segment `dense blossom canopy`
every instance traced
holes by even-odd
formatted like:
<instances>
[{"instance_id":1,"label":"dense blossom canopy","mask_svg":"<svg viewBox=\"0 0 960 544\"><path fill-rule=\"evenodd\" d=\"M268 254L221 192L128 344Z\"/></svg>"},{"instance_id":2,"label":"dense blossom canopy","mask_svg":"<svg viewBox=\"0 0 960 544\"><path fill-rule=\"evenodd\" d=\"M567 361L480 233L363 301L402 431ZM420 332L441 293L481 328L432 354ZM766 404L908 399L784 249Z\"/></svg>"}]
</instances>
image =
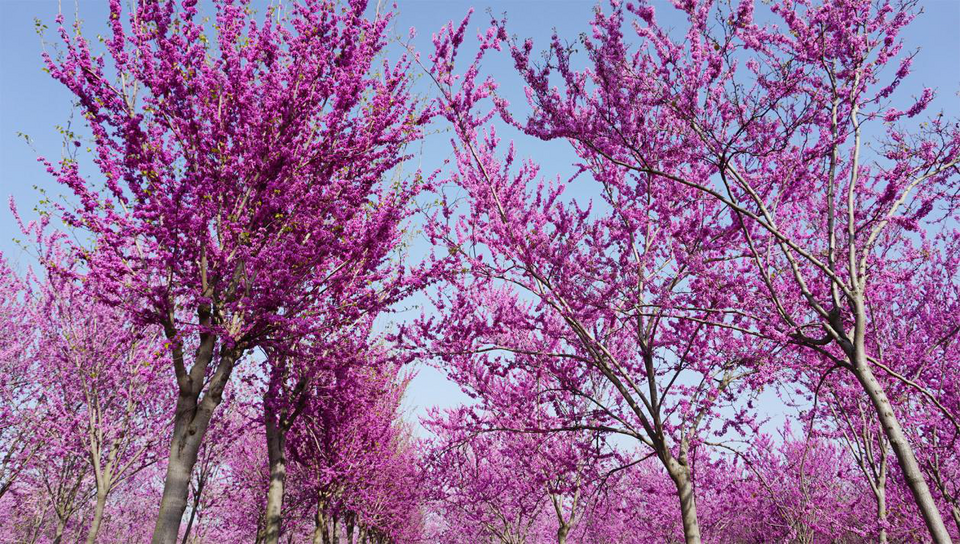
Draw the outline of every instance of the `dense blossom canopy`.
<instances>
[{"instance_id":1,"label":"dense blossom canopy","mask_svg":"<svg viewBox=\"0 0 960 544\"><path fill-rule=\"evenodd\" d=\"M470 37L471 14L436 31L428 52L393 37L393 12L365 1L303 0L261 8L247 0L110 2L107 35L95 40L79 25L56 17L56 45L43 54L45 70L69 91L85 124L83 136L69 131L61 159L38 159L69 195L24 218L10 202L31 262L0 262L0 540L13 542L502 543L952 542L960 535L960 121L930 109L934 89L903 99L914 56L901 33L922 10L911 0L600 2L583 36L555 36L544 47L512 35L509 13ZM465 393L468 401L412 420L404 402L419 365L432 365ZM525 88L525 104L510 104L489 62L506 62ZM412 167L416 146L439 139L446 162ZM540 163L529 149L544 142L565 148L571 164ZM416 316L399 312L416 300Z\"/></svg>"}]
</instances>

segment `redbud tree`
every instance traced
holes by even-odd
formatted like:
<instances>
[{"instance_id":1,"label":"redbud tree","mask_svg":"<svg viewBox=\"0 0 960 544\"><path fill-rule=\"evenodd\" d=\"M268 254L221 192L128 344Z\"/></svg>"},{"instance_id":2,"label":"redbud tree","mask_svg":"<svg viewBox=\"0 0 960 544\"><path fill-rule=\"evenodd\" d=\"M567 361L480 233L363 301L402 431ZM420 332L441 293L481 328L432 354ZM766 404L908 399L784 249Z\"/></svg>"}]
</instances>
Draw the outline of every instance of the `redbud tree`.
<instances>
[{"instance_id":1,"label":"redbud tree","mask_svg":"<svg viewBox=\"0 0 960 544\"><path fill-rule=\"evenodd\" d=\"M168 543L176 541L199 448L236 365L269 338L310 328L312 303L345 275L379 261L401 211L412 185L401 180L385 188L382 181L404 158L404 145L417 136L422 115L409 94L405 63L391 64L377 60L385 44L386 17L365 18L366 2L305 1L281 13L272 8L259 18L248 2L217 1L208 25L192 1L137 2L127 14L117 0L110 2L110 33L98 55L77 22L70 30L58 19L62 53L46 57L48 72L74 95L94 140L94 172L83 172L73 159L47 164L50 172L76 195L77 207L61 210L65 222L87 232L94 246L82 252L91 276L95 277L105 301L123 306L135 322L163 328L178 390L164 489L153 540ZM369 234L358 241L344 230L357 216L375 215Z\"/></svg>"},{"instance_id":2,"label":"redbud tree","mask_svg":"<svg viewBox=\"0 0 960 544\"><path fill-rule=\"evenodd\" d=\"M543 63L534 60L530 41L510 47L517 69L526 81L532 113L521 125L528 133L544 139L566 138L586 160L614 165L682 191L689 187L721 204L740 235L733 243L743 263L752 263L751 271L739 280L749 304L741 309L774 329L763 334L820 356L816 360L822 372L846 371L869 402L934 542L950 542L948 532L903 423L912 403L893 400L886 390L894 384L910 385L919 401L936 408L936 384L912 380L911 362L888 357L880 344L884 318L874 312L926 296L910 286L923 261L951 250L958 213L957 198L960 125L941 114L917 123L935 94L931 88L905 100L897 88L909 74L912 56L906 53L899 33L915 17L915 2L882 0L827 2L784 0L760 5L750 0L734 4L693 0L674 3L687 24L672 29L660 24L650 3L614 3L607 13L599 10L590 34L581 39L585 60L556 36Z\"/></svg>"},{"instance_id":3,"label":"redbud tree","mask_svg":"<svg viewBox=\"0 0 960 544\"><path fill-rule=\"evenodd\" d=\"M42 224L34 223L26 233L34 236L40 250L45 273L33 288L34 296L30 306L29 321L39 334L35 357L39 364L37 371L28 376L45 391L38 402L44 414L37 447L41 456L69 458L73 454L85 461L84 466L74 468L75 474L92 477L94 501L91 516L80 525L86 528L85 542L92 544L97 541L111 496L133 476L156 462L160 442L166 433L168 418L163 400L169 396L170 382L163 379L162 372L167 362L159 328L142 328L128 320L123 309L105 304L96 297L97 286L94 279L78 274L74 259L64 252L62 234L44 235Z\"/></svg>"},{"instance_id":4,"label":"redbud tree","mask_svg":"<svg viewBox=\"0 0 960 544\"><path fill-rule=\"evenodd\" d=\"M39 385L31 380L36 363L33 353L36 347L36 333L29 320L29 309L30 287L8 265L5 259L0 254L0 366L0 448L0 499L4 496L17 481L35 453L37 446L35 421L42 412L33 402L38 394Z\"/></svg>"},{"instance_id":5,"label":"redbud tree","mask_svg":"<svg viewBox=\"0 0 960 544\"><path fill-rule=\"evenodd\" d=\"M771 378L763 365L777 341L762 331L763 323L742 309L738 277L747 269L730 254L731 238L736 235L722 206L692 187L673 187L646 173L638 173L578 147L577 175L571 180L547 182L534 160L521 161L514 146L503 147L492 120L497 108L506 114L507 104L495 95L497 83L480 75L482 59L506 40L505 28L498 22L480 39L480 53L461 75L454 67L468 21L457 27L450 25L436 37L432 71L443 102L443 113L453 128L455 168L447 195L465 195L467 206L448 196L426 229L436 243L447 247L453 263L435 300L440 315L422 320L417 337L433 342L428 349L468 393L498 406L494 413L507 413L531 400L556 407L551 413L569 419L538 431L596 430L637 439L660 461L676 486L677 504L686 542L700 542L692 454L707 436L724 433L724 422L743 427L751 422L743 398ZM701 164L675 165L692 179L707 180L712 172ZM656 135L651 145L666 144L667 135ZM587 192L587 197L567 195L567 190ZM722 421L723 410L736 416Z\"/></svg>"}]
</instances>

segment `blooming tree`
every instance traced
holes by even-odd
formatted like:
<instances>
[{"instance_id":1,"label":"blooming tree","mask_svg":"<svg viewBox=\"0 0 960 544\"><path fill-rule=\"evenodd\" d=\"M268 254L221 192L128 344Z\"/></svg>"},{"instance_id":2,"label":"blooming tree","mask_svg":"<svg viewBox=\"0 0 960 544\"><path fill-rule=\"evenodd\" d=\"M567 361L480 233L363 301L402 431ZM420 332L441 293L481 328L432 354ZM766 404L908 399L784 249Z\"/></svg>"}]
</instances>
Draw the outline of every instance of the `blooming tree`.
<instances>
[{"instance_id":1,"label":"blooming tree","mask_svg":"<svg viewBox=\"0 0 960 544\"><path fill-rule=\"evenodd\" d=\"M385 541L412 541L418 538L420 529L418 455L406 429L398 419L400 402L407 383L394 359L380 347L374 346L358 352L346 353L356 345L343 344L345 351L335 354L346 362L366 359L365 364L344 364L323 375L316 376L310 386L310 402L306 403L299 423L290 429L288 446L293 464L291 495L296 499L294 509L300 519L313 521L307 533L315 544L337 542L341 533Z\"/></svg>"},{"instance_id":2,"label":"blooming tree","mask_svg":"<svg viewBox=\"0 0 960 544\"><path fill-rule=\"evenodd\" d=\"M948 542L960 536L960 121L928 112L936 91L904 92L913 59L900 37L919 10L917 0L674 0L666 17L647 0L600 2L578 43L555 34L539 59L532 41L511 37L506 15L478 34L476 56L462 63L470 17L435 34L429 62L389 47L394 14L361 0L303 0L258 8L252 0L109 1L108 34L93 41L79 23L56 18L57 41L44 55L45 70L70 93L86 127L82 136L67 130L63 158L39 161L71 194L26 225L10 205L37 263L0 263L0 540L15 542L228 542L399 543ZM440 369L471 399L464 405L431 411L416 431L403 408L414 360ZM452 155L427 178L403 172L410 149L432 119L449 131ZM424 293L422 315L395 326L391 316L414 291ZM520 158L543 145L566 147L565 165ZM512 75L525 86L526 104L509 104L503 91ZM782 424L757 403L776 394L785 413ZM515 69L489 78L485 72L497 55ZM420 69L432 101L413 96L415 73Z\"/></svg>"},{"instance_id":3,"label":"blooming tree","mask_svg":"<svg viewBox=\"0 0 960 544\"><path fill-rule=\"evenodd\" d=\"M38 383L32 381L35 359L31 356L36 346L36 338L28 318L29 301L31 296L29 285L20 278L0 255L0 366L0 443L0 500L8 492L27 466L34 453L38 443L34 438L36 431L34 421L42 412L31 402L36 398Z\"/></svg>"},{"instance_id":4,"label":"blooming tree","mask_svg":"<svg viewBox=\"0 0 960 544\"><path fill-rule=\"evenodd\" d=\"M763 325L740 309L738 277L744 266L727 265L730 237L736 234L719 204L692 188L671 186L580 149L579 175L566 183L539 181L539 166L529 160L516 166L514 147L503 152L490 113L481 112L482 101L496 91L494 81L478 79L481 58L506 38L502 25L481 36L480 54L462 76L452 71L469 19L457 28L451 24L435 40L436 50L431 74L441 91L445 115L454 128L456 168L449 182L469 195L469 209L461 209L448 199L430 224L435 242L446 246L456 259L436 302L441 317L425 317L416 333L435 342L429 349L450 369L452 377L483 399L495 396L495 376L524 373L519 380L549 380L547 402L570 406L565 396L581 399L584 412L567 415L583 420L574 425L632 437L647 446L674 479L687 542L701 541L689 457L706 432L719 432L721 405L738 414L726 423L749 425L748 408L735 402L751 387L765 383L771 376L762 369L766 353L776 345L754 331ZM564 196L566 188L589 186L597 200L585 201ZM522 404L520 385L510 389L500 402ZM711 173L699 164L683 171L694 179L706 179Z\"/></svg>"},{"instance_id":5,"label":"blooming tree","mask_svg":"<svg viewBox=\"0 0 960 544\"><path fill-rule=\"evenodd\" d=\"M154 542L173 542L177 537L200 445L236 364L269 338L302 333L317 322L308 315L313 302L369 262L380 262L382 236L392 237L398 208L377 205L378 197L402 199L411 186L400 180L389 190L381 189L381 180L404 159L403 146L417 135L421 116L409 95L404 64L374 66L385 41L386 17L365 18L366 2L357 1L341 6L329 1L299 3L283 15L272 8L259 22L247 3L215 2L215 33L209 33L193 1L139 2L125 15L118 0L110 3L111 36L105 40L106 54L96 57L77 23L72 30L59 26L63 54L45 57L50 74L75 95L95 141L96 178L82 173L76 161L66 159L47 169L75 193L80 206L62 210L64 220L91 233L96 245L83 256L106 301L123 306L137 323L163 328L178 389L171 446ZM370 233L357 241L346 227L368 212Z\"/></svg>"},{"instance_id":6,"label":"blooming tree","mask_svg":"<svg viewBox=\"0 0 960 544\"><path fill-rule=\"evenodd\" d=\"M691 188L721 204L740 235L736 245L744 263L753 263L752 271L741 280L757 298L742 310L777 329L764 334L818 354L823 373L833 368L850 373L867 396L934 542L950 542L948 533L903 424L906 407L893 402L887 392L892 383L908 383L909 374L880 351L881 322L872 313L891 301L906 303L917 295L910 279L920 263L949 244L949 221L957 221L957 162L960 157L960 125L940 114L919 125L911 120L925 110L935 94L930 88L899 109L897 87L910 72L911 56L902 54L901 30L912 20L914 3L879 0L828 2L783 0L755 14L756 2L745 0L736 5L707 1L676 3L687 24L676 32L662 26L649 3L614 4L608 12L597 11L592 35L583 37L589 67L577 71L573 50L556 36L545 65L531 61L532 42L512 45L511 54L527 84L532 111L526 122L518 122L528 133L545 139L566 138L587 158L617 166L680 190ZM624 33L628 15L634 43ZM917 383L929 392L934 384Z\"/></svg>"}]
</instances>

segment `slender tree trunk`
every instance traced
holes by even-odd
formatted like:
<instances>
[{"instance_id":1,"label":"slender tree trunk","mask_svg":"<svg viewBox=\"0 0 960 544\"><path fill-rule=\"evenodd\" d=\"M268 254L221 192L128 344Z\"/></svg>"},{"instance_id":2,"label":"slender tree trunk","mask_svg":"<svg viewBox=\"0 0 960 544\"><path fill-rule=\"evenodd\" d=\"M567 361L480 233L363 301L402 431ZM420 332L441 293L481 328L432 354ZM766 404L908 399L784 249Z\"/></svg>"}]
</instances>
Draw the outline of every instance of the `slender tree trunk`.
<instances>
[{"instance_id":1,"label":"slender tree trunk","mask_svg":"<svg viewBox=\"0 0 960 544\"><path fill-rule=\"evenodd\" d=\"M676 487L680 503L681 514L684 536L686 544L701 544L701 539L694 493L689 467L670 457L666 463L668 472Z\"/></svg>"},{"instance_id":2,"label":"slender tree trunk","mask_svg":"<svg viewBox=\"0 0 960 544\"><path fill-rule=\"evenodd\" d=\"M190 377L178 377L180 390L177 401L173 435L159 512L151 544L176 544L183 515L186 509L191 477L203 439L207 431L215 409L220 405L224 388L229 380L238 353L221 352L216 370L208 385L207 390L200 399L204 376L198 371L206 368L213 356L213 344L202 341Z\"/></svg>"},{"instance_id":3,"label":"slender tree trunk","mask_svg":"<svg viewBox=\"0 0 960 544\"><path fill-rule=\"evenodd\" d=\"M873 374L867 363L862 350L858 349L854 360L856 376L864 388L873 404L884 432L898 461L900 469L918 507L933 540L937 544L951 544L951 540L935 501L924 478L913 450L907 439L905 434L880 383Z\"/></svg>"},{"instance_id":4,"label":"slender tree trunk","mask_svg":"<svg viewBox=\"0 0 960 544\"><path fill-rule=\"evenodd\" d=\"M35 544L39 539L43 531L44 521L44 513L42 510L39 514L35 515L29 539L24 540L28 544Z\"/></svg>"},{"instance_id":5,"label":"slender tree trunk","mask_svg":"<svg viewBox=\"0 0 960 544\"><path fill-rule=\"evenodd\" d=\"M885 435L898 461L898 465L918 507L928 530L935 544L951 544L952 541L921 470L912 447L909 443L890 402L881 384L875 377L867 360L865 335L867 315L862 293L858 293L853 301L854 325L854 335L852 343L841 345L853 367L853 372L872 402ZM840 326L834 325L834 330L842 330Z\"/></svg>"},{"instance_id":6,"label":"slender tree trunk","mask_svg":"<svg viewBox=\"0 0 960 544\"><path fill-rule=\"evenodd\" d=\"M579 489L577 493L574 497L573 503L571 507L571 512L568 520L564 515L561 498L557 495L551 493L551 500L553 504L557 519L558 524L557 535L557 540L558 544L566 544L567 538L573 527L577 499L579 495Z\"/></svg>"},{"instance_id":7,"label":"slender tree trunk","mask_svg":"<svg viewBox=\"0 0 960 544\"><path fill-rule=\"evenodd\" d=\"M960 534L960 508L956 505L952 505L951 509L951 513L958 532Z\"/></svg>"},{"instance_id":8,"label":"slender tree trunk","mask_svg":"<svg viewBox=\"0 0 960 544\"><path fill-rule=\"evenodd\" d=\"M195 413L198 407L195 398L186 398L182 395L178 398L174 432L170 450L159 514L152 540L152 544L172 544L177 541L181 521L186 508L192 471L196 463L202 438L208 427L209 419Z\"/></svg>"},{"instance_id":9,"label":"slender tree trunk","mask_svg":"<svg viewBox=\"0 0 960 544\"><path fill-rule=\"evenodd\" d=\"M52 544L62 544L65 531L72 513L65 509L60 512L68 512L64 514L57 512L57 522L54 539L52 540Z\"/></svg>"},{"instance_id":10,"label":"slender tree trunk","mask_svg":"<svg viewBox=\"0 0 960 544\"><path fill-rule=\"evenodd\" d=\"M180 544L187 544L195 521L202 497L203 492L207 478L207 474L203 468L202 468L198 477L198 483L193 495L193 502L191 507L190 515Z\"/></svg>"},{"instance_id":11,"label":"slender tree trunk","mask_svg":"<svg viewBox=\"0 0 960 544\"><path fill-rule=\"evenodd\" d=\"M278 423L270 403L265 401L264 407L267 444L270 476L267 496L264 544L278 544L281 534L282 508L285 488L286 470L285 447L285 431Z\"/></svg>"},{"instance_id":12,"label":"slender tree trunk","mask_svg":"<svg viewBox=\"0 0 960 544\"><path fill-rule=\"evenodd\" d=\"M101 526L108 494L103 490L97 492L96 497L96 503L93 517L86 539L86 544L94 544L95 542Z\"/></svg>"},{"instance_id":13,"label":"slender tree trunk","mask_svg":"<svg viewBox=\"0 0 960 544\"><path fill-rule=\"evenodd\" d=\"M887 516L886 505L885 482L882 480L877 482L877 514L878 520L881 526L878 537L879 544L888 544L888 537L886 527Z\"/></svg>"},{"instance_id":14,"label":"slender tree trunk","mask_svg":"<svg viewBox=\"0 0 960 544\"><path fill-rule=\"evenodd\" d=\"M65 530L65 521L61 519L58 519L55 532L55 536L51 544L61 544L63 539L63 535Z\"/></svg>"},{"instance_id":15,"label":"slender tree trunk","mask_svg":"<svg viewBox=\"0 0 960 544\"><path fill-rule=\"evenodd\" d=\"M879 474L876 480L878 518L881 528L878 536L879 544L888 544L888 536L886 527L887 523L886 486L887 479L889 458L884 446L883 445L879 466Z\"/></svg>"}]
</instances>

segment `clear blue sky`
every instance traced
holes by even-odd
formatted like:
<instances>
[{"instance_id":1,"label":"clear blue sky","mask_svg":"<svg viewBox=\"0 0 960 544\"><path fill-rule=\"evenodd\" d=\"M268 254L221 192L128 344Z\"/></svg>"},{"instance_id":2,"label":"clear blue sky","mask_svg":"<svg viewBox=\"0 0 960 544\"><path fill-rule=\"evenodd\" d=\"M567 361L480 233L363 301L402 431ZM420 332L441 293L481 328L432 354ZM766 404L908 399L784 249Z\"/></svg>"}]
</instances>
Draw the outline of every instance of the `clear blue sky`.
<instances>
[{"instance_id":1,"label":"clear blue sky","mask_svg":"<svg viewBox=\"0 0 960 544\"><path fill-rule=\"evenodd\" d=\"M71 114L71 96L41 70L41 42L34 29L34 19L39 18L51 25L58 8L58 0L0 0L0 199L0 250L9 261L24 263L30 260L11 240L19 233L5 202L12 194L25 218L34 217L33 209L40 197L35 187L43 188L53 196L64 193L36 161L37 153L55 159L60 156L61 140L55 127L66 124ZM430 52L430 36L449 20L459 22L471 6L475 8L470 38L488 22L487 9L497 15L507 12L510 30L520 36L532 38L542 47L554 29L571 39L588 30L587 24L594 4L593 0L528 0L524 1L398 0L399 12L396 22L398 34L405 35L408 28L415 27L419 33L414 45L425 55ZM960 109L960 0L920 0L924 13L906 31L905 40L909 49L919 48L920 52L913 65L914 73L899 92L900 96L916 94L926 85L939 91L933 107L957 116ZM408 406L418 414L431 405L449 406L465 398L437 370L422 369L408 394ZM569 152L563 143L543 143L524 140L518 152L541 161L545 175L553 175L569 171ZM105 33L107 0L78 0L76 5L89 33ZM501 91L514 103L522 102L522 91L506 59L486 64L484 68L504 82ZM425 170L435 169L449 153L447 136L430 137L424 142L421 161ZM74 0L62 0L65 12L73 13L75 5ZM27 144L17 133L29 134L36 152ZM665 4L657 13L670 11Z\"/></svg>"}]
</instances>

